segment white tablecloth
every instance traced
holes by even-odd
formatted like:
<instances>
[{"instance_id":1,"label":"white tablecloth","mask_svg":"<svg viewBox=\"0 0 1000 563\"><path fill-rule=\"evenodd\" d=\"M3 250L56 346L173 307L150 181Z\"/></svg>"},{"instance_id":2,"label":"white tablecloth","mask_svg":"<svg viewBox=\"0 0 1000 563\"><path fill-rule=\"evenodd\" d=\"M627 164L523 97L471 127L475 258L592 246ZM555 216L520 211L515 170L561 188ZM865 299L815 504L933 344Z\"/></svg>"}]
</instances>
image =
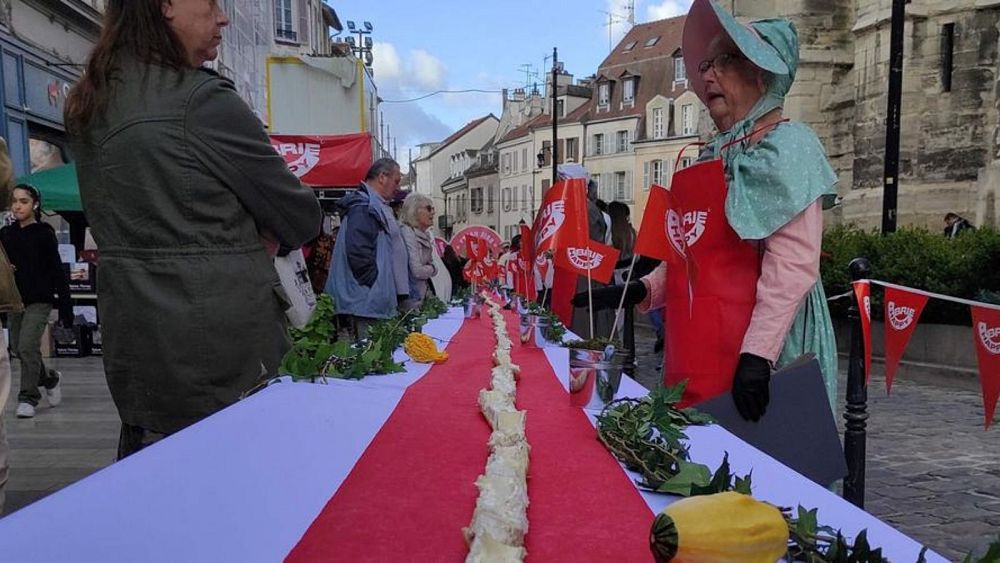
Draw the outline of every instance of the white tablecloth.
<instances>
[{"instance_id":1,"label":"white tablecloth","mask_svg":"<svg viewBox=\"0 0 1000 563\"><path fill-rule=\"evenodd\" d=\"M0 520L0 560L20 561L267 562L283 560L340 485L398 403L406 388L429 370L429 366L407 362L407 373L369 377L360 381L331 380L325 385L278 383L149 448ZM735 472L753 471L754 496L779 505L818 507L820 520L852 534L867 527L872 544L884 547L886 556L899 563L915 562L920 546L897 531L757 451L718 426L690 428L692 459L716 467L727 450ZM456 333L463 319L455 309L424 327L425 332L446 342ZM565 388L568 377L568 356L565 350L549 349L545 353ZM642 493L652 512L657 512L676 497ZM619 396L642 396L646 390L626 378ZM946 561L931 553L927 561Z\"/></svg>"}]
</instances>

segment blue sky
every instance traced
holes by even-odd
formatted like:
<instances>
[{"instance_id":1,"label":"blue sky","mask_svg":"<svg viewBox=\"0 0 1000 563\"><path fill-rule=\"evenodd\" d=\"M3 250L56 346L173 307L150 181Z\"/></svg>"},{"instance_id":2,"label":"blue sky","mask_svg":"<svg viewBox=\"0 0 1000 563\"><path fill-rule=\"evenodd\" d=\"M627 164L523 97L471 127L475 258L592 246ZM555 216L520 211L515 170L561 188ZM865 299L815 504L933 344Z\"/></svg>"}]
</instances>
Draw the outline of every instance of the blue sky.
<instances>
[{"instance_id":1,"label":"blue sky","mask_svg":"<svg viewBox=\"0 0 1000 563\"><path fill-rule=\"evenodd\" d=\"M628 0L507 0L500 2L477 0L433 0L422 2L395 0L327 0L342 21L369 22L373 24L375 80L381 97L386 101L411 99L438 90L478 89L495 91L525 86L526 78L522 65L529 64L537 75L530 80L542 82L541 73L550 68L552 48L557 46L566 70L578 78L593 74L609 50L608 11L625 18ZM397 142L399 158L405 169L406 149L422 142L440 140L472 119L491 113L500 116L500 93L439 94L415 103L383 104L384 118ZM641 23L685 13L692 0L635 0L635 21ZM617 43L628 28L623 21L612 26L612 42Z\"/></svg>"}]
</instances>

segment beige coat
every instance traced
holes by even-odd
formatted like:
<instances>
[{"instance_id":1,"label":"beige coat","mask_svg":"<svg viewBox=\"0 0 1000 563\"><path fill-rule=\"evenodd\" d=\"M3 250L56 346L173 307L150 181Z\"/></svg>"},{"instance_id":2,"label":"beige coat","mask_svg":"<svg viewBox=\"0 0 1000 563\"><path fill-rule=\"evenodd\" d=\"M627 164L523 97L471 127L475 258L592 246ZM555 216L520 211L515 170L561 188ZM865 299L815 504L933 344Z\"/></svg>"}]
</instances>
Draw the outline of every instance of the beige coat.
<instances>
[{"instance_id":1,"label":"beige coat","mask_svg":"<svg viewBox=\"0 0 1000 563\"><path fill-rule=\"evenodd\" d=\"M401 230L406 246L408 255L411 299L419 301L423 300L427 292L428 280L436 274L437 270L433 262L434 244L429 232L420 230L402 223Z\"/></svg>"}]
</instances>

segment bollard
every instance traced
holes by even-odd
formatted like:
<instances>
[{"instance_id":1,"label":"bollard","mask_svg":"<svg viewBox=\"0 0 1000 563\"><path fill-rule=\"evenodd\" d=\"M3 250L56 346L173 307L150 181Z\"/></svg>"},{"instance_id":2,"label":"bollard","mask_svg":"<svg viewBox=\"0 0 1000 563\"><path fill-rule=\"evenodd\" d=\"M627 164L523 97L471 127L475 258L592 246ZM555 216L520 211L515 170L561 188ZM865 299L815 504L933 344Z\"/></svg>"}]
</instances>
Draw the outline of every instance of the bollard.
<instances>
[{"instance_id":1,"label":"bollard","mask_svg":"<svg viewBox=\"0 0 1000 563\"><path fill-rule=\"evenodd\" d=\"M848 318L850 323L851 339L846 396L846 411L843 415L846 421L844 440L844 450L848 473L844 481L843 498L858 507L864 509L866 450L867 393L864 359L865 354L860 312L860 306L856 297L852 295L852 304L848 310ZM866 258L856 258L849 265L849 270L852 281L867 279L871 277L871 266Z\"/></svg>"}]
</instances>

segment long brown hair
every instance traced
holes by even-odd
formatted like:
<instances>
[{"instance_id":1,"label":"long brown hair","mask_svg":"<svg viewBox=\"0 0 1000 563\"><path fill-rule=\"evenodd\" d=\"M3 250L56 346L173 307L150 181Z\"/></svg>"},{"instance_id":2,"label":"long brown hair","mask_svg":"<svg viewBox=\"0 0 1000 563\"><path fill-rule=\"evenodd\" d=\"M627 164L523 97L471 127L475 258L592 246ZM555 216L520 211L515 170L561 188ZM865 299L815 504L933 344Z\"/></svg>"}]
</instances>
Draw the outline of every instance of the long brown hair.
<instances>
[{"instance_id":1,"label":"long brown hair","mask_svg":"<svg viewBox=\"0 0 1000 563\"><path fill-rule=\"evenodd\" d=\"M75 135L83 135L94 119L104 113L108 106L111 84L119 55L126 54L140 61L178 69L188 66L186 51L179 39L170 27L162 9L163 3L170 0L107 0L101 34L88 60L85 73L69 94L64 111L64 121L69 132Z\"/></svg>"},{"instance_id":2,"label":"long brown hair","mask_svg":"<svg viewBox=\"0 0 1000 563\"><path fill-rule=\"evenodd\" d=\"M628 206L622 202L612 201L608 206L608 213L611 219L612 245L621 252L623 256L631 256L635 238L634 230L629 221L630 210Z\"/></svg>"}]
</instances>

